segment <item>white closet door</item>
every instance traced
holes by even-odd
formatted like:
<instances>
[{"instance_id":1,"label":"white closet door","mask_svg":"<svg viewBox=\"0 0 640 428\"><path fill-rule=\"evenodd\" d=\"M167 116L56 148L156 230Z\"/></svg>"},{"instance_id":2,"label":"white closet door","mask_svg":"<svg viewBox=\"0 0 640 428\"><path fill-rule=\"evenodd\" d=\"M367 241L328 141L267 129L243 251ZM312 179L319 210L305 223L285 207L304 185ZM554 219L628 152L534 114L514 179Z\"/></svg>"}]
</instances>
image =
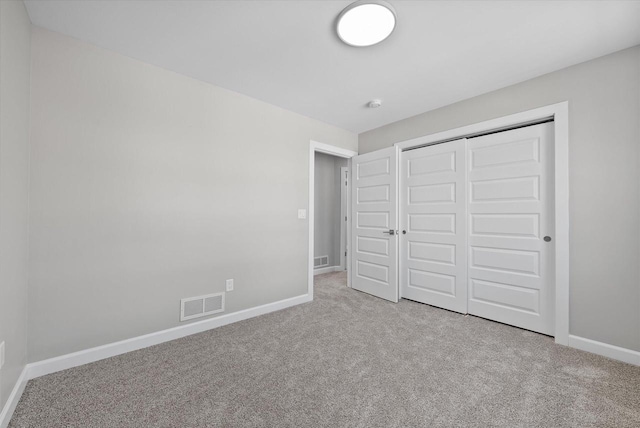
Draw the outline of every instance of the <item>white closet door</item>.
<instances>
[{"instance_id":1,"label":"white closet door","mask_svg":"<svg viewBox=\"0 0 640 428\"><path fill-rule=\"evenodd\" d=\"M553 123L548 123L468 139L469 215L469 245L468 249L469 313L545 334L553 334L554 319L553 242L545 242L545 235L553 239L554 227L552 222L553 186L552 177L553 164L552 153Z\"/></svg>"},{"instance_id":2,"label":"white closet door","mask_svg":"<svg viewBox=\"0 0 640 428\"><path fill-rule=\"evenodd\" d=\"M466 154L465 139L447 143L401 152L400 204L402 233L400 237L400 289L401 297L463 313L467 313L466 204Z\"/></svg>"},{"instance_id":3,"label":"white closet door","mask_svg":"<svg viewBox=\"0 0 640 428\"><path fill-rule=\"evenodd\" d=\"M397 268L398 261L397 244L397 149L392 147L352 158L352 252L352 288L395 302L398 302Z\"/></svg>"}]
</instances>

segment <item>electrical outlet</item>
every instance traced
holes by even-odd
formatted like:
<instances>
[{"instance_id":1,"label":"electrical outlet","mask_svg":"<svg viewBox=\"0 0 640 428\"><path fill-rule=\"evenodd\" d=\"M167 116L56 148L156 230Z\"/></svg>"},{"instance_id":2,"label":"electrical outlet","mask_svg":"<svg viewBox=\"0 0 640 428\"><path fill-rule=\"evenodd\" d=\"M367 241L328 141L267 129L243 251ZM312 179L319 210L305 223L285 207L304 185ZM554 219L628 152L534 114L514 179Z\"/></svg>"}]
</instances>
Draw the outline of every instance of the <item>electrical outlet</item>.
<instances>
[{"instance_id":1,"label":"electrical outlet","mask_svg":"<svg viewBox=\"0 0 640 428\"><path fill-rule=\"evenodd\" d=\"M2 368L5 362L5 343L4 340L1 344L0 342L0 369Z\"/></svg>"},{"instance_id":2,"label":"electrical outlet","mask_svg":"<svg viewBox=\"0 0 640 428\"><path fill-rule=\"evenodd\" d=\"M306 209L298 209L298 219L306 219L307 213L306 214Z\"/></svg>"},{"instance_id":3,"label":"electrical outlet","mask_svg":"<svg viewBox=\"0 0 640 428\"><path fill-rule=\"evenodd\" d=\"M229 292L234 290L234 280L232 279L227 279L226 282L226 291Z\"/></svg>"}]
</instances>

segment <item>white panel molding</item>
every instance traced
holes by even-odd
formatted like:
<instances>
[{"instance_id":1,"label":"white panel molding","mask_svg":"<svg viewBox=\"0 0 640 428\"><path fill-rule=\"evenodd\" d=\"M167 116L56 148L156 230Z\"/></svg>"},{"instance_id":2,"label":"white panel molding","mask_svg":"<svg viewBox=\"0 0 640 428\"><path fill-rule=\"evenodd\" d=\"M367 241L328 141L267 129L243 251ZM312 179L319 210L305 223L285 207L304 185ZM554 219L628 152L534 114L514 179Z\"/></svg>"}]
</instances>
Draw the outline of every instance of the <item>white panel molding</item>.
<instances>
[{"instance_id":1,"label":"white panel molding","mask_svg":"<svg viewBox=\"0 0 640 428\"><path fill-rule=\"evenodd\" d=\"M0 414L0 428L6 428L25 389L28 379L29 366L27 364L23 369L3 408Z\"/></svg>"},{"instance_id":2,"label":"white panel molding","mask_svg":"<svg viewBox=\"0 0 640 428\"><path fill-rule=\"evenodd\" d=\"M315 215L314 211L315 191L315 153L318 152L349 159L349 163L348 167L350 171L351 165L350 158L357 155L357 152L326 144L311 140L309 150L309 193L308 209L309 213L308 218L308 294L312 300L313 298L314 266L314 225ZM348 215L347 230L347 248L352 248L350 231L351 227L351 219ZM347 258L348 282L348 286L351 287L351 273L350 258Z\"/></svg>"},{"instance_id":3,"label":"white panel molding","mask_svg":"<svg viewBox=\"0 0 640 428\"><path fill-rule=\"evenodd\" d=\"M573 335L569 335L568 340L570 347L596 354L620 361L638 366L640 366L640 352L620 347Z\"/></svg>"},{"instance_id":4,"label":"white panel molding","mask_svg":"<svg viewBox=\"0 0 640 428\"><path fill-rule=\"evenodd\" d=\"M72 353L26 365L28 370L28 379L31 379L119 355L206 331L244 320L312 301L312 296L306 294L220 316L215 318L199 321L188 324L108 344Z\"/></svg>"},{"instance_id":5,"label":"white panel molding","mask_svg":"<svg viewBox=\"0 0 640 428\"><path fill-rule=\"evenodd\" d=\"M569 224L569 128L568 101L558 103L538 108L441 132L401 142L395 144L400 150L404 150L451 141L481 133L505 130L516 126L530 124L547 119L554 119L555 201L554 199L555 218L555 342L559 344L570 346L569 339Z\"/></svg>"},{"instance_id":6,"label":"white panel molding","mask_svg":"<svg viewBox=\"0 0 640 428\"><path fill-rule=\"evenodd\" d=\"M328 273L340 271L345 270L340 266L327 266L329 267L318 268L314 269L313 274L314 276L323 274Z\"/></svg>"}]
</instances>

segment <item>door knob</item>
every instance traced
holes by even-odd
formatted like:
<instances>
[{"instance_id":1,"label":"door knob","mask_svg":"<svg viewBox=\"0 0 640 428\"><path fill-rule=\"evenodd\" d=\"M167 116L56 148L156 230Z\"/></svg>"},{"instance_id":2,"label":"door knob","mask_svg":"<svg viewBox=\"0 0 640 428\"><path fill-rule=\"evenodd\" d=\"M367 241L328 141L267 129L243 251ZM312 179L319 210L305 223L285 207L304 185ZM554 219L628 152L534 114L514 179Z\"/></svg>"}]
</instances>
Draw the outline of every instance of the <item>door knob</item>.
<instances>
[{"instance_id":1,"label":"door knob","mask_svg":"<svg viewBox=\"0 0 640 428\"><path fill-rule=\"evenodd\" d=\"M395 235L395 230L390 230L386 231L383 231L383 233L391 235Z\"/></svg>"},{"instance_id":2,"label":"door knob","mask_svg":"<svg viewBox=\"0 0 640 428\"><path fill-rule=\"evenodd\" d=\"M404 231L403 229L402 234L406 234L407 233L405 229Z\"/></svg>"},{"instance_id":3,"label":"door knob","mask_svg":"<svg viewBox=\"0 0 640 428\"><path fill-rule=\"evenodd\" d=\"M543 238L545 242L549 242L553 239L549 236L546 236Z\"/></svg>"}]
</instances>

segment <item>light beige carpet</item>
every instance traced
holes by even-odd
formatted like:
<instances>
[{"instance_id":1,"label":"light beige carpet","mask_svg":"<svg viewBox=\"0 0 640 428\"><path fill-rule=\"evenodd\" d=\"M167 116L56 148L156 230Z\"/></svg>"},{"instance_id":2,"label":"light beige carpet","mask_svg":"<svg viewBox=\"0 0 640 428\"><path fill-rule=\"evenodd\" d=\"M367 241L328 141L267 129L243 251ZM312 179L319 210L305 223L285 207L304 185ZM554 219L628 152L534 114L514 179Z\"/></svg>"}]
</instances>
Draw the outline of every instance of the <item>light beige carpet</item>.
<instances>
[{"instance_id":1,"label":"light beige carpet","mask_svg":"<svg viewBox=\"0 0 640 428\"><path fill-rule=\"evenodd\" d=\"M554 344L551 338L478 318L461 315L409 301L393 304L344 287L344 273L333 273L317 277L314 302L30 381L9 427L411 427L640 427L640 368Z\"/></svg>"}]
</instances>

